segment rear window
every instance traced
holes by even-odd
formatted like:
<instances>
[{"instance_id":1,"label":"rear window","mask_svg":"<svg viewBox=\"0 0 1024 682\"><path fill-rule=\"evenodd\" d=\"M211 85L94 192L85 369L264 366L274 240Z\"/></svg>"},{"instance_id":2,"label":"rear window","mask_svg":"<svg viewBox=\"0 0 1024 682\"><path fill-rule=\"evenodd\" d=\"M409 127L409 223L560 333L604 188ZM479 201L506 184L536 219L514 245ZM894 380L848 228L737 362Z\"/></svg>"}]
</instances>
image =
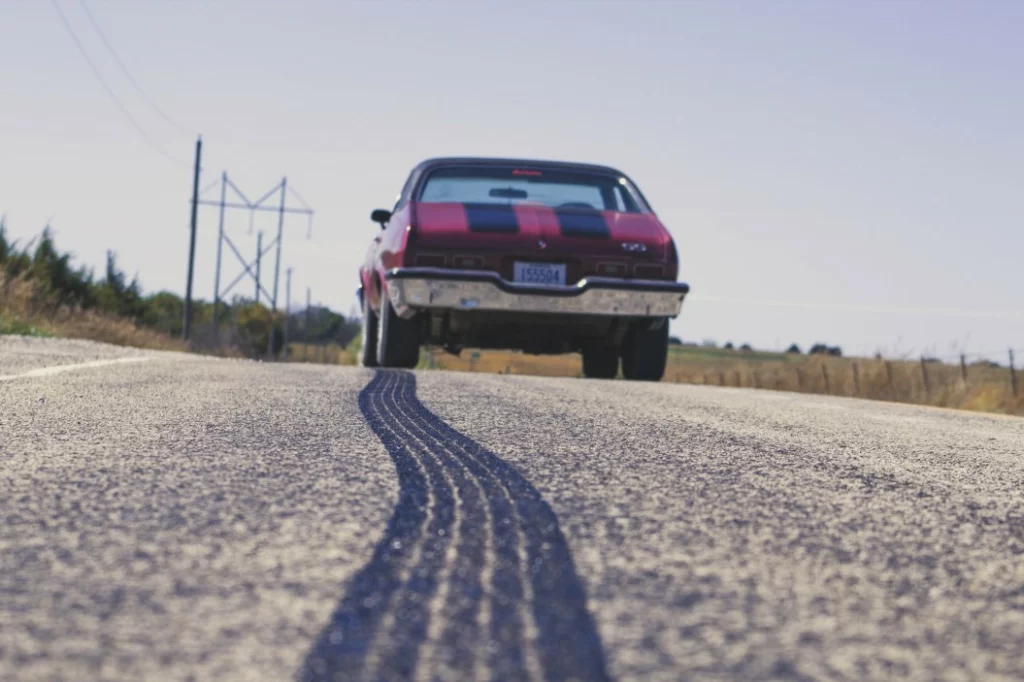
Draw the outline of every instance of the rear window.
<instances>
[{"instance_id":1,"label":"rear window","mask_svg":"<svg viewBox=\"0 0 1024 682\"><path fill-rule=\"evenodd\" d=\"M438 168L430 172L423 183L418 201L425 203L511 204L538 204L554 208L615 211L631 213L642 213L641 205L625 179L605 174L562 170L508 167L485 167L467 166Z\"/></svg>"}]
</instances>

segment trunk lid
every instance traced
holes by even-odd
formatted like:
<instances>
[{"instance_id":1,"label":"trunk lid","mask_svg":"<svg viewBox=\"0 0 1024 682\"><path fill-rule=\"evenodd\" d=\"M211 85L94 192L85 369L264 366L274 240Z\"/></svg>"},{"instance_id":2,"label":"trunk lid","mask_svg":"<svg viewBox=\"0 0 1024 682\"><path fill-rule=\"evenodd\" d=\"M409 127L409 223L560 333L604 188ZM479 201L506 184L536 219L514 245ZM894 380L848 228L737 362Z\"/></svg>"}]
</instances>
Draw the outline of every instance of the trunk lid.
<instances>
[{"instance_id":1,"label":"trunk lid","mask_svg":"<svg viewBox=\"0 0 1024 682\"><path fill-rule=\"evenodd\" d=\"M467 259L479 258L478 268L498 271L505 278L512 279L515 261L566 263L566 283L572 283L589 274L611 274L603 269L610 263L621 263L623 276L633 276L636 264L666 264L671 238L655 215L648 213L633 213L566 207L557 209L537 204L417 203L414 208L414 251L408 264L415 265L426 255L434 259L445 256L445 267L463 267Z\"/></svg>"}]
</instances>

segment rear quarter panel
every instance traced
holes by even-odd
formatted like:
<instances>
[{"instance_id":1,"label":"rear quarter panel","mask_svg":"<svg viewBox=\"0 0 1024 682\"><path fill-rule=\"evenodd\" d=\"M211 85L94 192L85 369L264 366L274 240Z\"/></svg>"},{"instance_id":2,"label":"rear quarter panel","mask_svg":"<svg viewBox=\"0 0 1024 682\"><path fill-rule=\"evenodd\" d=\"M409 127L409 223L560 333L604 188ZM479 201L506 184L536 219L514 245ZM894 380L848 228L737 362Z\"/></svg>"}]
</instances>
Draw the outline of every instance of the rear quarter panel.
<instances>
[{"instance_id":1,"label":"rear quarter panel","mask_svg":"<svg viewBox=\"0 0 1024 682\"><path fill-rule=\"evenodd\" d=\"M379 312L381 301L380 296L387 286L384 274L392 268L400 267L404 263L413 209L411 202L395 210L386 227L378 236L379 240L372 245L367 257L367 263L363 271L363 286L373 309Z\"/></svg>"}]
</instances>

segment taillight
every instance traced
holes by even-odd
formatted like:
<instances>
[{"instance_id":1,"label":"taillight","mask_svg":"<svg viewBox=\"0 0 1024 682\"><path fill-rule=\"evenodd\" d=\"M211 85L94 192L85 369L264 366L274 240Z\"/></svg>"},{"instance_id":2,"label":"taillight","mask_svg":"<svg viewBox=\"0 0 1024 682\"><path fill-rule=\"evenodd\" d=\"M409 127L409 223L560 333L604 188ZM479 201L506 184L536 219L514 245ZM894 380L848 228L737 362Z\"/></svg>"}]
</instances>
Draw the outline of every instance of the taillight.
<instances>
[{"instance_id":1,"label":"taillight","mask_svg":"<svg viewBox=\"0 0 1024 682\"><path fill-rule=\"evenodd\" d=\"M479 269L483 267L484 263L484 259L480 256L457 255L453 257L453 267L457 268L474 269Z\"/></svg>"},{"instance_id":2,"label":"taillight","mask_svg":"<svg viewBox=\"0 0 1024 682\"><path fill-rule=\"evenodd\" d=\"M602 262L597 264L596 269L598 275L618 277L624 277L626 274L626 267L623 263L611 262Z\"/></svg>"},{"instance_id":3,"label":"taillight","mask_svg":"<svg viewBox=\"0 0 1024 682\"><path fill-rule=\"evenodd\" d=\"M439 267L443 268L445 265L445 256L441 254L416 254L415 259L415 264L418 266L433 267Z\"/></svg>"},{"instance_id":4,"label":"taillight","mask_svg":"<svg viewBox=\"0 0 1024 682\"><path fill-rule=\"evenodd\" d=\"M664 274L664 269L662 265L658 264L639 264L634 267L634 276L637 278L661 278Z\"/></svg>"}]
</instances>

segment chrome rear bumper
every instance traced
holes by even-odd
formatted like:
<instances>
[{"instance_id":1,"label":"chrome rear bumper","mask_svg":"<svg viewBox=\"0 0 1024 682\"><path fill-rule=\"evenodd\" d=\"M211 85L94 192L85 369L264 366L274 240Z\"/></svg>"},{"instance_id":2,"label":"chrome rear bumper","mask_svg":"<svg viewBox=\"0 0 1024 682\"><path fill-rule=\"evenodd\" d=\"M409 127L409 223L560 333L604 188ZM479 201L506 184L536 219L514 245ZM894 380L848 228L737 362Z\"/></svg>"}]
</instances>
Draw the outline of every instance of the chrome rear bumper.
<instances>
[{"instance_id":1,"label":"chrome rear bumper","mask_svg":"<svg viewBox=\"0 0 1024 682\"><path fill-rule=\"evenodd\" d=\"M399 311L406 309L446 309L468 311L474 310L649 317L674 317L679 314L684 297L690 291L687 284L667 281L618 279L603 277L588 277L573 285L543 286L510 282L493 272L418 267L394 268L385 274L388 294L392 304Z\"/></svg>"}]
</instances>

